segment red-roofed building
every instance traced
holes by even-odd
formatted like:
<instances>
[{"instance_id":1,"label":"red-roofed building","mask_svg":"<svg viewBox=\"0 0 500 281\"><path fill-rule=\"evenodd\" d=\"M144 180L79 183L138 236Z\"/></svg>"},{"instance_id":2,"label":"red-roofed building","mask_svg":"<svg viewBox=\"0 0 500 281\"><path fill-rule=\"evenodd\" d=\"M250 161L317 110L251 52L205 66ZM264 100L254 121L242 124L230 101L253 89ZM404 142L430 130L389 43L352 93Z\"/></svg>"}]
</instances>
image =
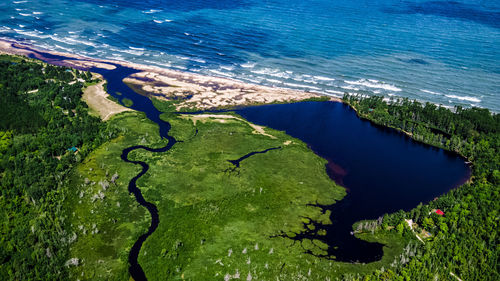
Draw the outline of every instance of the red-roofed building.
<instances>
[{"instance_id":1,"label":"red-roofed building","mask_svg":"<svg viewBox=\"0 0 500 281\"><path fill-rule=\"evenodd\" d=\"M437 214L443 216L444 214L444 212L439 209L438 209L434 212Z\"/></svg>"}]
</instances>

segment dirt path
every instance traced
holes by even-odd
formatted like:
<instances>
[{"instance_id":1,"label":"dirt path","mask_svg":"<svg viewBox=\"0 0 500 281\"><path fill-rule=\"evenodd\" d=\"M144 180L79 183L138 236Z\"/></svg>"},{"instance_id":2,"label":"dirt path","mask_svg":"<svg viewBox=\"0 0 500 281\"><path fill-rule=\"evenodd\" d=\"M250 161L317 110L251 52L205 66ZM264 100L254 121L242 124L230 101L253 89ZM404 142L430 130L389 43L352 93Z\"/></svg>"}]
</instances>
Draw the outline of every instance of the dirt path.
<instances>
[{"instance_id":1,"label":"dirt path","mask_svg":"<svg viewBox=\"0 0 500 281\"><path fill-rule=\"evenodd\" d=\"M118 113L126 111L131 111L131 109L122 106L112 101L107 98L109 96L105 91L103 87L104 82L99 83L88 87L84 90L83 99L89 106L92 110L98 114L103 121L107 120L112 116Z\"/></svg>"}]
</instances>

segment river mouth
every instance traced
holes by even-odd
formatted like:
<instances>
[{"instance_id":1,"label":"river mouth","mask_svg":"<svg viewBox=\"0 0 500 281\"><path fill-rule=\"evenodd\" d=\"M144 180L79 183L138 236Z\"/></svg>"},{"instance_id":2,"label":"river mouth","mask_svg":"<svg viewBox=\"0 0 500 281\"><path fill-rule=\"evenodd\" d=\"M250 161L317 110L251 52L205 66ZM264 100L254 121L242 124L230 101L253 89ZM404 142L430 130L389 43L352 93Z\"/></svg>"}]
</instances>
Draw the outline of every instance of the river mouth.
<instances>
[{"instance_id":1,"label":"river mouth","mask_svg":"<svg viewBox=\"0 0 500 281\"><path fill-rule=\"evenodd\" d=\"M324 225L311 221L312 229L305 226L306 231L288 238L296 240L317 239L329 245L328 253L322 257L344 262L373 262L382 259L384 245L360 240L353 235L353 224L358 221L376 219L385 214L401 210L409 211L421 203L428 202L452 189L465 183L470 177L470 169L463 158L453 153L414 141L406 135L391 129L373 125L370 121L361 120L349 106L336 102L302 102L300 103L268 105L243 108L234 111L250 122L282 131L305 142L318 155L328 160L325 168L330 178L346 189L347 195L340 201L331 206L314 205L325 211L330 210L332 224ZM322 231L326 231L326 235L319 235Z\"/></svg>"}]
</instances>

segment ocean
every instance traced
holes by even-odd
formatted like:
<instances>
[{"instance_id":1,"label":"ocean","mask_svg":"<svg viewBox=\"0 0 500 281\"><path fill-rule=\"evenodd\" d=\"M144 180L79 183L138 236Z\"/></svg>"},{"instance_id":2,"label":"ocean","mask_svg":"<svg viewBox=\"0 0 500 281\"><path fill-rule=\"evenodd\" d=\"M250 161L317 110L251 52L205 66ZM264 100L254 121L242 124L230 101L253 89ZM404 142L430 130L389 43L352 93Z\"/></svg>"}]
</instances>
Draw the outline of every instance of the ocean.
<instances>
[{"instance_id":1,"label":"ocean","mask_svg":"<svg viewBox=\"0 0 500 281\"><path fill-rule=\"evenodd\" d=\"M97 58L121 60L240 80L246 82L316 92L339 97L344 94L381 95L388 97L405 97L452 107L457 105L483 107L500 113L500 0L421 1L385 0L281 0L175 0L109 1L103 0L21 0L17 1L5 0L0 3L0 37L22 41L43 49L79 54Z\"/></svg>"}]
</instances>

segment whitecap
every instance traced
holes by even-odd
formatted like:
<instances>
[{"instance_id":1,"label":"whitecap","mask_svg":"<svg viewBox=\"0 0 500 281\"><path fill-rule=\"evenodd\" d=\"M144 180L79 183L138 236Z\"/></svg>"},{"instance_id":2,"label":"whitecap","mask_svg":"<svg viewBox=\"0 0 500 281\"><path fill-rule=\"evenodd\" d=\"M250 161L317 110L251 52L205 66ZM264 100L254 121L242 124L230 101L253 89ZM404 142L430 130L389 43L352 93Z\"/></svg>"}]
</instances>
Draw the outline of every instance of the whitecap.
<instances>
[{"instance_id":1,"label":"whitecap","mask_svg":"<svg viewBox=\"0 0 500 281\"><path fill-rule=\"evenodd\" d=\"M345 80L344 82L351 85L355 85L362 86L370 88L384 89L385 90L398 92L403 90L393 85L387 83L372 79L360 79L356 81L351 81Z\"/></svg>"},{"instance_id":2,"label":"whitecap","mask_svg":"<svg viewBox=\"0 0 500 281\"><path fill-rule=\"evenodd\" d=\"M93 47L97 47L96 44L93 43L88 41L82 40L78 40L79 37L77 35L72 37L68 37L62 38L57 36L57 33L54 34L49 36L52 40L67 44L72 45L76 45L81 44Z\"/></svg>"},{"instance_id":3,"label":"whitecap","mask_svg":"<svg viewBox=\"0 0 500 281\"><path fill-rule=\"evenodd\" d=\"M336 81L334 80L336 79L327 77L321 76L313 76L314 79L322 81Z\"/></svg>"},{"instance_id":4,"label":"whitecap","mask_svg":"<svg viewBox=\"0 0 500 281\"><path fill-rule=\"evenodd\" d=\"M316 90L321 90L320 88L312 86L300 84L292 83L285 83L283 84L291 87L300 88L304 88Z\"/></svg>"},{"instance_id":5,"label":"whitecap","mask_svg":"<svg viewBox=\"0 0 500 281\"><path fill-rule=\"evenodd\" d=\"M244 79L245 80L255 84L259 84L263 81L261 80L253 79L246 77L242 79Z\"/></svg>"},{"instance_id":6,"label":"whitecap","mask_svg":"<svg viewBox=\"0 0 500 281\"><path fill-rule=\"evenodd\" d=\"M206 61L202 59L198 58L190 58L190 60L196 62L204 64L206 63Z\"/></svg>"},{"instance_id":7,"label":"whitecap","mask_svg":"<svg viewBox=\"0 0 500 281\"><path fill-rule=\"evenodd\" d=\"M261 68L263 69L251 70L252 73L263 75L271 76L280 78L284 78L286 79L290 78L290 74L283 72L278 69L265 68Z\"/></svg>"},{"instance_id":8,"label":"whitecap","mask_svg":"<svg viewBox=\"0 0 500 281\"><path fill-rule=\"evenodd\" d=\"M348 90L353 90L358 91L361 89L354 86L350 85L347 86L339 86L342 88Z\"/></svg>"},{"instance_id":9,"label":"whitecap","mask_svg":"<svg viewBox=\"0 0 500 281\"><path fill-rule=\"evenodd\" d=\"M129 46L129 49L140 51L144 51L146 49L142 48L141 48Z\"/></svg>"},{"instance_id":10,"label":"whitecap","mask_svg":"<svg viewBox=\"0 0 500 281\"><path fill-rule=\"evenodd\" d=\"M227 66L224 65L220 66L220 68L225 70L230 71L234 70L234 66Z\"/></svg>"},{"instance_id":11,"label":"whitecap","mask_svg":"<svg viewBox=\"0 0 500 281\"><path fill-rule=\"evenodd\" d=\"M157 13L162 11L163 10L159 10L151 9L147 11L142 11L142 13L149 14Z\"/></svg>"},{"instance_id":12,"label":"whitecap","mask_svg":"<svg viewBox=\"0 0 500 281\"><path fill-rule=\"evenodd\" d=\"M153 20L154 22L159 24L163 22L164 21L158 20Z\"/></svg>"},{"instance_id":13,"label":"whitecap","mask_svg":"<svg viewBox=\"0 0 500 281\"><path fill-rule=\"evenodd\" d=\"M210 69L209 71L217 75L228 77L231 77L234 76L229 73L222 72L217 70Z\"/></svg>"},{"instance_id":14,"label":"whitecap","mask_svg":"<svg viewBox=\"0 0 500 281\"><path fill-rule=\"evenodd\" d=\"M36 15L40 15L44 13L42 12L32 12L32 14Z\"/></svg>"},{"instance_id":15,"label":"whitecap","mask_svg":"<svg viewBox=\"0 0 500 281\"><path fill-rule=\"evenodd\" d=\"M465 96L447 95L444 95L447 97L453 99L468 101L476 103L482 102L480 101L482 100L475 97ZM450 102L451 104L451 101Z\"/></svg>"},{"instance_id":16,"label":"whitecap","mask_svg":"<svg viewBox=\"0 0 500 281\"><path fill-rule=\"evenodd\" d=\"M281 84L282 82L282 81L274 79L265 78L265 80L269 81L269 82L277 84Z\"/></svg>"},{"instance_id":17,"label":"whitecap","mask_svg":"<svg viewBox=\"0 0 500 281\"><path fill-rule=\"evenodd\" d=\"M325 92L338 95L343 95L344 93L344 92L333 90L325 90Z\"/></svg>"},{"instance_id":18,"label":"whitecap","mask_svg":"<svg viewBox=\"0 0 500 281\"><path fill-rule=\"evenodd\" d=\"M29 1L13 1L14 5L15 4L27 3Z\"/></svg>"},{"instance_id":19,"label":"whitecap","mask_svg":"<svg viewBox=\"0 0 500 281\"><path fill-rule=\"evenodd\" d=\"M61 46L56 44L55 47L59 49L63 50L69 53L73 53L73 49L64 47Z\"/></svg>"},{"instance_id":20,"label":"whitecap","mask_svg":"<svg viewBox=\"0 0 500 281\"><path fill-rule=\"evenodd\" d=\"M428 90L422 89L419 91L433 95L442 95L441 93L435 92Z\"/></svg>"},{"instance_id":21,"label":"whitecap","mask_svg":"<svg viewBox=\"0 0 500 281\"><path fill-rule=\"evenodd\" d=\"M31 16L31 14L19 13L19 15L26 17Z\"/></svg>"},{"instance_id":22,"label":"whitecap","mask_svg":"<svg viewBox=\"0 0 500 281\"><path fill-rule=\"evenodd\" d=\"M256 63L252 63L248 62L246 63L244 63L240 65L241 67L246 68L254 68L256 65Z\"/></svg>"}]
</instances>

